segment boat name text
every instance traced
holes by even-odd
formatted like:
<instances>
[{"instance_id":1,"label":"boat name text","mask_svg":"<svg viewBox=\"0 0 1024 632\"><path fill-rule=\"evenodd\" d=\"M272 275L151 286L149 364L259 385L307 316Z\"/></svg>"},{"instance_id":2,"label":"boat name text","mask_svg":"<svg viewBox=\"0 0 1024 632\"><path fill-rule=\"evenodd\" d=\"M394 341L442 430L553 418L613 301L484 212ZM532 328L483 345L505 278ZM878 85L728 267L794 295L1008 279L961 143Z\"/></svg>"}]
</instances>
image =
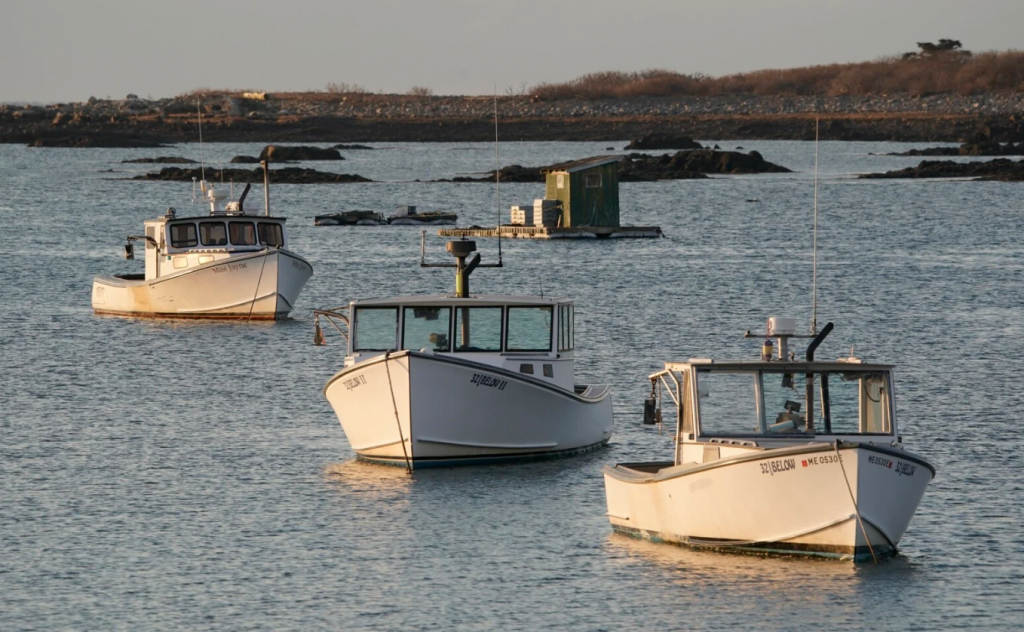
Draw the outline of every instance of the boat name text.
<instances>
[{"instance_id":1,"label":"boat name text","mask_svg":"<svg viewBox=\"0 0 1024 632\"><path fill-rule=\"evenodd\" d=\"M895 468L896 473L900 476L913 476L916 470L917 466L913 464L900 461L897 461Z\"/></svg>"},{"instance_id":2,"label":"boat name text","mask_svg":"<svg viewBox=\"0 0 1024 632\"><path fill-rule=\"evenodd\" d=\"M343 381L343 385L350 391L362 385L367 384L367 379L363 375L359 375L352 378Z\"/></svg>"},{"instance_id":3,"label":"boat name text","mask_svg":"<svg viewBox=\"0 0 1024 632\"><path fill-rule=\"evenodd\" d=\"M471 379L471 383L477 386L486 386L503 390L507 386L507 381L498 379L487 375L479 374L474 373Z\"/></svg>"},{"instance_id":4,"label":"boat name text","mask_svg":"<svg viewBox=\"0 0 1024 632\"><path fill-rule=\"evenodd\" d=\"M212 269L215 274L237 270L247 268L247 263L235 263L233 264L229 264L226 266L217 267Z\"/></svg>"},{"instance_id":5,"label":"boat name text","mask_svg":"<svg viewBox=\"0 0 1024 632\"><path fill-rule=\"evenodd\" d=\"M890 469L897 473L899 477L906 476L913 476L916 471L917 465L901 461L895 461L882 457L873 455L868 457L869 463Z\"/></svg>"},{"instance_id":6,"label":"boat name text","mask_svg":"<svg viewBox=\"0 0 1024 632\"><path fill-rule=\"evenodd\" d=\"M771 461L759 463L762 474L767 474L772 476L776 473L780 473L796 469L796 463L795 459L780 459Z\"/></svg>"}]
</instances>

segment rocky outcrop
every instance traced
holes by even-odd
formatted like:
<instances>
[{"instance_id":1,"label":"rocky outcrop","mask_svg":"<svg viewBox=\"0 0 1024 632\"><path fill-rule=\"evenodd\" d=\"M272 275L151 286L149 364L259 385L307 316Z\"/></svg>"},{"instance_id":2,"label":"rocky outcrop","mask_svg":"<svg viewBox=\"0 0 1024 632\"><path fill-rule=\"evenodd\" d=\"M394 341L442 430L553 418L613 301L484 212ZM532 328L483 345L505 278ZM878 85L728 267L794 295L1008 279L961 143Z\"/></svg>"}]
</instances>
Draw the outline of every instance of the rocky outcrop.
<instances>
[{"instance_id":1,"label":"rocky outcrop","mask_svg":"<svg viewBox=\"0 0 1024 632\"><path fill-rule=\"evenodd\" d=\"M706 178L708 174L741 174L790 172L788 168L766 161L756 150L746 153L701 149L654 156L647 154L633 153L623 157L618 165L618 178L620 182L642 182L677 179L697 179ZM539 183L545 181L545 172L558 166L526 167L518 165L509 165L500 170L500 182L524 182ZM491 171L484 177L461 176L441 182L490 183L495 182L495 172Z\"/></svg>"},{"instance_id":2,"label":"rocky outcrop","mask_svg":"<svg viewBox=\"0 0 1024 632\"><path fill-rule=\"evenodd\" d=\"M270 181L274 184L314 184L337 183L356 183L373 182L371 180L355 174L342 174L322 172L317 170L292 167L270 170ZM237 183L263 183L263 168L257 168L252 170L240 169L208 169L204 171L207 179L213 181L232 180ZM157 173L151 173L135 176L132 180L191 182L194 179L199 179L204 176L200 169L168 167Z\"/></svg>"},{"instance_id":3,"label":"rocky outcrop","mask_svg":"<svg viewBox=\"0 0 1024 632\"><path fill-rule=\"evenodd\" d=\"M259 159L274 162L299 161L338 160L345 160L336 148L324 148L313 146L291 146L267 145L260 154Z\"/></svg>"},{"instance_id":4,"label":"rocky outcrop","mask_svg":"<svg viewBox=\"0 0 1024 632\"><path fill-rule=\"evenodd\" d=\"M1024 139L1024 94L1016 93L851 96L751 95L610 98L537 101L525 96L498 97L502 139L530 141L608 141L652 134L721 139L814 140L816 119L820 119L821 140L969 142L990 141L1021 143ZM488 142L494 138L493 98L450 96L418 97L376 94L345 95L322 93L267 94L259 101L234 92L209 92L169 99L92 99L83 103L59 103L42 106L0 105L0 143L35 144L42 146L156 146L170 142L195 142L198 138L198 109L203 112L203 136L205 142L350 143L385 142ZM113 134L137 139L116 144L103 139Z\"/></svg>"},{"instance_id":5,"label":"rocky outcrop","mask_svg":"<svg viewBox=\"0 0 1024 632\"><path fill-rule=\"evenodd\" d=\"M708 174L742 174L791 172L788 168L764 160L760 153L753 151L746 153L708 149L699 149L655 156L637 153L629 154L619 165L619 180L625 182L692 178L696 173L698 178Z\"/></svg>"},{"instance_id":6,"label":"rocky outcrop","mask_svg":"<svg viewBox=\"0 0 1024 632\"><path fill-rule=\"evenodd\" d=\"M1013 161L1004 158L981 162L923 161L915 167L881 173L863 174L859 178L870 179L905 179L928 178L972 178L982 180L1011 181L1024 181L1024 161Z\"/></svg>"},{"instance_id":7,"label":"rocky outcrop","mask_svg":"<svg viewBox=\"0 0 1024 632\"><path fill-rule=\"evenodd\" d=\"M646 134L642 138L632 140L624 149L660 150L667 149L685 150L696 149L701 149L704 147L692 138L687 136L677 136L665 134Z\"/></svg>"},{"instance_id":8,"label":"rocky outcrop","mask_svg":"<svg viewBox=\"0 0 1024 632\"><path fill-rule=\"evenodd\" d=\"M256 164L261 162L260 158L251 156L242 155L238 155L233 157L229 162L235 164Z\"/></svg>"},{"instance_id":9,"label":"rocky outcrop","mask_svg":"<svg viewBox=\"0 0 1024 632\"><path fill-rule=\"evenodd\" d=\"M911 149L905 152L889 154L895 156L1019 156L1024 155L1024 142L1016 144L1009 142L1005 144L992 141L982 141L978 142L965 143L958 147L938 147L919 149Z\"/></svg>"},{"instance_id":10,"label":"rocky outcrop","mask_svg":"<svg viewBox=\"0 0 1024 632\"><path fill-rule=\"evenodd\" d=\"M333 146L334 149L343 150L372 150L373 148L365 145L357 144L338 144Z\"/></svg>"},{"instance_id":11,"label":"rocky outcrop","mask_svg":"<svg viewBox=\"0 0 1024 632\"><path fill-rule=\"evenodd\" d=\"M165 157L146 158L142 158L122 160L121 163L146 164L195 164L197 161L178 156L163 156Z\"/></svg>"}]
</instances>

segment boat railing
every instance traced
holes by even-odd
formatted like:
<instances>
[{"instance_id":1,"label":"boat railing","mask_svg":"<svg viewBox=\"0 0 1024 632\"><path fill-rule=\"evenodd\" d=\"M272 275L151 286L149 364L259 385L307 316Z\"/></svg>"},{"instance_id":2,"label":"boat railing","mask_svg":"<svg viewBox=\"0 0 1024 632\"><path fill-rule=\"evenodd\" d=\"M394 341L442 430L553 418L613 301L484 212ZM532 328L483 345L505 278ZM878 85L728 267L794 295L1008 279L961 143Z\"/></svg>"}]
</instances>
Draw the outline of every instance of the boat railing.
<instances>
[{"instance_id":1,"label":"boat railing","mask_svg":"<svg viewBox=\"0 0 1024 632\"><path fill-rule=\"evenodd\" d=\"M324 336L324 330L321 325L321 316L332 327L336 335L341 337L347 348L349 337L350 325L348 316L342 312L347 306L318 310L314 310L314 326L315 330L314 337L314 344L318 346L323 346L328 344L327 340L329 336Z\"/></svg>"}]
</instances>

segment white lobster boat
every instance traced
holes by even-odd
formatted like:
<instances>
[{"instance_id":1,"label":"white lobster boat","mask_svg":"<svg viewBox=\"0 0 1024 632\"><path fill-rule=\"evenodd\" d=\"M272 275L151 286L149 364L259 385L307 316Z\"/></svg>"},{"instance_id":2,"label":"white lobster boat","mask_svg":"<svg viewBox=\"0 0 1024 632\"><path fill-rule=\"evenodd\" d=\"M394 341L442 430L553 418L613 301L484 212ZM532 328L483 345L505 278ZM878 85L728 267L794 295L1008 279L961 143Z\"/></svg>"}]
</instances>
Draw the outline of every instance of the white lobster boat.
<instances>
[{"instance_id":1,"label":"white lobster boat","mask_svg":"<svg viewBox=\"0 0 1024 632\"><path fill-rule=\"evenodd\" d=\"M145 272L94 278L91 303L95 313L139 317L267 320L286 318L312 272L310 262L289 250L284 218L265 215L246 215L243 205L249 184L237 201L229 201L229 191L203 181L201 189L210 208L208 215L181 217L170 207L164 216L144 222L145 236L129 236L125 249L125 258L134 259L133 241L145 241Z\"/></svg>"},{"instance_id":2,"label":"white lobster boat","mask_svg":"<svg viewBox=\"0 0 1024 632\"><path fill-rule=\"evenodd\" d=\"M345 315L338 310L318 310L316 316L344 322L348 327L344 368L328 380L324 390L356 455L363 460L414 468L565 456L593 450L607 443L613 430L611 401L607 385L575 385L574 376L573 302L567 299L535 296L469 295L468 276L479 263L479 254L467 265L464 259L476 249L473 241L449 241L448 248L458 259L457 270L456 294L400 297L351 301ZM323 340L317 320L317 339Z\"/></svg>"},{"instance_id":3,"label":"white lobster boat","mask_svg":"<svg viewBox=\"0 0 1024 632\"><path fill-rule=\"evenodd\" d=\"M773 359L770 339L766 341L761 361L725 361L702 359L666 363L663 370L650 376L653 390L668 392L677 409L674 461L624 464L604 468L608 515L615 532L674 544L752 552L812 555L862 561L894 554L936 469L929 462L905 449L896 423L892 365L866 363L852 357L835 361L814 361L814 350L832 328L831 322L811 342L805 362L787 355L787 340L794 336L795 320L771 318L768 335L778 340L779 355ZM645 422L660 421L660 410L653 396L645 408Z\"/></svg>"}]
</instances>

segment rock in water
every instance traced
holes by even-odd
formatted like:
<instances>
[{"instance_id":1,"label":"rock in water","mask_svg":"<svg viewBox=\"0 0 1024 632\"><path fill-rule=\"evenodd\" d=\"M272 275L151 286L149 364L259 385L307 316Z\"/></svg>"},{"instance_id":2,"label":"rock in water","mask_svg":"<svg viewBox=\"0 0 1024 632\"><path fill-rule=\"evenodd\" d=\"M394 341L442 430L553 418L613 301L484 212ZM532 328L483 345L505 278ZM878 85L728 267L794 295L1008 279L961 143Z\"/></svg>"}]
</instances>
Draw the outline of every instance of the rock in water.
<instances>
[{"instance_id":1,"label":"rock in water","mask_svg":"<svg viewBox=\"0 0 1024 632\"><path fill-rule=\"evenodd\" d=\"M275 184L316 184L373 182L371 180L355 174L328 173L306 168L288 167L279 169L272 169L270 173L270 181ZM256 168L252 170L242 169L215 169L207 168L204 173L207 179L213 181L222 181L233 180L237 183L263 183L263 168ZM189 182L204 176L199 168L166 167L157 173L150 173L134 176L131 180L145 180Z\"/></svg>"},{"instance_id":2,"label":"rock in water","mask_svg":"<svg viewBox=\"0 0 1024 632\"><path fill-rule=\"evenodd\" d=\"M630 154L619 165L619 181L648 181L672 179L700 178L709 173L718 174L738 174L791 172L787 168L765 160L756 150L746 154L737 152L700 149L701 150L680 151L673 155L667 154L656 156L636 153Z\"/></svg>"},{"instance_id":3,"label":"rock in water","mask_svg":"<svg viewBox=\"0 0 1024 632\"><path fill-rule=\"evenodd\" d=\"M333 148L322 148L314 146L287 146L267 145L260 154L260 160L268 159L272 162L291 161L336 160L344 160L338 150Z\"/></svg>"},{"instance_id":4,"label":"rock in water","mask_svg":"<svg viewBox=\"0 0 1024 632\"><path fill-rule=\"evenodd\" d=\"M863 174L859 178L870 179L897 179L936 178L974 178L984 180L1015 181L1024 181L1024 161L1013 161L1003 158L987 161L960 162L948 161L921 161L918 166L882 173Z\"/></svg>"},{"instance_id":5,"label":"rock in water","mask_svg":"<svg viewBox=\"0 0 1024 632\"><path fill-rule=\"evenodd\" d=\"M686 136L674 136L666 134L647 134L641 138L633 140L624 149L641 149L648 150L671 149L683 150L690 149L703 149L702 145L691 138Z\"/></svg>"},{"instance_id":6,"label":"rock in water","mask_svg":"<svg viewBox=\"0 0 1024 632\"><path fill-rule=\"evenodd\" d=\"M195 164L197 161L178 156L165 156L163 157L128 159L120 161L123 163L150 164Z\"/></svg>"}]
</instances>

